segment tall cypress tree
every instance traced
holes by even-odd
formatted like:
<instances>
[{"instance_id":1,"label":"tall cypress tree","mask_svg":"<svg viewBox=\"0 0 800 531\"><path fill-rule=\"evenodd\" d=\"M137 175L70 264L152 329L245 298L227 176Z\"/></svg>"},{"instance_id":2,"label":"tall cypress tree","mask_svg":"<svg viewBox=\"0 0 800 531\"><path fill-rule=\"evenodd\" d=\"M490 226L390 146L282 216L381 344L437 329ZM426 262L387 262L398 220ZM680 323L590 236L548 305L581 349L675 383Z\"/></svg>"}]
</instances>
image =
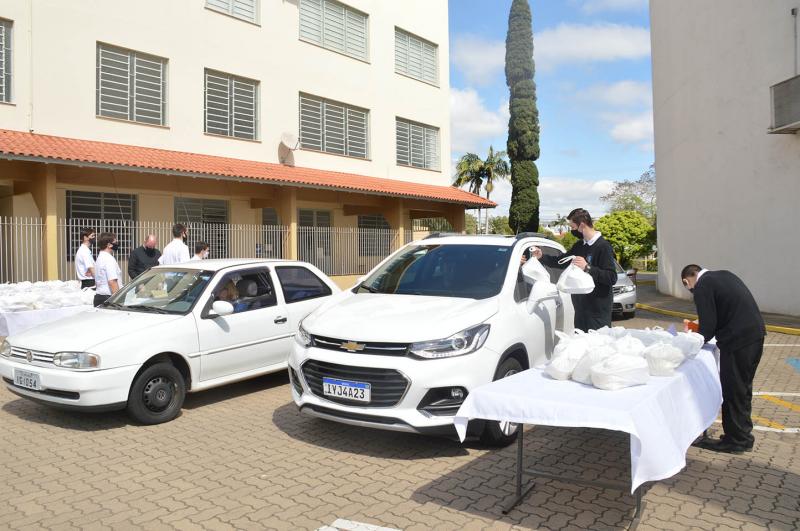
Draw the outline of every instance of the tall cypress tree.
<instances>
[{"instance_id":1,"label":"tall cypress tree","mask_svg":"<svg viewBox=\"0 0 800 531\"><path fill-rule=\"evenodd\" d=\"M538 191L539 179L538 170L534 161L539 158L539 122L536 101L536 88L533 80L534 72L532 22L531 12L528 0L513 0L509 16L509 24L506 41L505 71L507 84L510 90L510 114L507 150L511 165L512 198L509 214L509 225L517 232L539 230L539 198Z\"/></svg>"}]
</instances>

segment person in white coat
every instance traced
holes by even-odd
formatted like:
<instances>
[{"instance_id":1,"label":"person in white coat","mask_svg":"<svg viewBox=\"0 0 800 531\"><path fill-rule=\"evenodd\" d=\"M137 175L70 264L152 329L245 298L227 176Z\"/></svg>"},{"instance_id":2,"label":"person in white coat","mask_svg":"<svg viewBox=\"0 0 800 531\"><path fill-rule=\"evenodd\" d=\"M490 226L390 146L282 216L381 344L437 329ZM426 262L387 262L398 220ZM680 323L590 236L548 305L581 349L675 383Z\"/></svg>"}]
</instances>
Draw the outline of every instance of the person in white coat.
<instances>
[{"instance_id":1,"label":"person in white coat","mask_svg":"<svg viewBox=\"0 0 800 531\"><path fill-rule=\"evenodd\" d=\"M188 247L185 242L187 235L187 228L182 224L178 223L173 226L172 231L174 239L165 247L161 256L157 262L161 265L169 265L178 264L189 261L191 257Z\"/></svg>"},{"instance_id":2,"label":"person in white coat","mask_svg":"<svg viewBox=\"0 0 800 531\"><path fill-rule=\"evenodd\" d=\"M94 273L95 261L92 254L91 248L94 244L95 240L95 230L90 228L83 228L81 231L81 245L76 253L74 261L77 279L81 282L81 288L94 287L95 285Z\"/></svg>"},{"instance_id":3,"label":"person in white coat","mask_svg":"<svg viewBox=\"0 0 800 531\"><path fill-rule=\"evenodd\" d=\"M119 245L115 234L106 232L108 233L101 233L98 239L100 250L95 265L96 294L94 298L94 306L98 306L102 304L123 286L122 279L121 270L117 261L113 253L119 249Z\"/></svg>"}]
</instances>

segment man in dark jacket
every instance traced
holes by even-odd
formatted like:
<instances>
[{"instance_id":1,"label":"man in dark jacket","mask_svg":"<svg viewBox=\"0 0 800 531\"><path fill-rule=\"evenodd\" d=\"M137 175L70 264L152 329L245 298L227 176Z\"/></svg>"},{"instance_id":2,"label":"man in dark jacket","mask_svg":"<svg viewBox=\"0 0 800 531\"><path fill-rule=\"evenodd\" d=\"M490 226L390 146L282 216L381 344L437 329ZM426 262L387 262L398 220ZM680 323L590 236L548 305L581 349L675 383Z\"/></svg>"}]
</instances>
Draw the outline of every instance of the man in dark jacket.
<instances>
[{"instance_id":1,"label":"man in dark jacket","mask_svg":"<svg viewBox=\"0 0 800 531\"><path fill-rule=\"evenodd\" d=\"M574 209L567 218L573 235L579 238L566 255L552 256L543 256L541 250L537 249L533 254L545 267L566 268L571 262L557 263L563 258L570 255L575 257L571 263L590 275L595 283L595 289L589 294L575 294L571 296L575 313L574 322L575 328L585 331L611 326L613 303L613 286L618 280L612 247L593 226L593 222L589 212L583 209Z\"/></svg>"},{"instance_id":2,"label":"man in dark jacket","mask_svg":"<svg viewBox=\"0 0 800 531\"><path fill-rule=\"evenodd\" d=\"M723 435L719 441L703 440L696 444L703 448L722 452L739 454L752 449L754 442L751 414L752 404L752 385L756 370L761 358L766 330L762 316L752 295L742 280L729 271L709 271L693 264L683 268L681 275L683 284L693 294L698 316L700 334L708 341L715 337L720 351L720 380L723 398L722 411Z\"/></svg>"},{"instance_id":3,"label":"man in dark jacket","mask_svg":"<svg viewBox=\"0 0 800 531\"><path fill-rule=\"evenodd\" d=\"M133 250L129 256L128 265L128 273L131 281L132 280L150 268L158 264L158 260L162 253L156 248L157 244L157 239L155 235L150 234L143 245Z\"/></svg>"}]
</instances>

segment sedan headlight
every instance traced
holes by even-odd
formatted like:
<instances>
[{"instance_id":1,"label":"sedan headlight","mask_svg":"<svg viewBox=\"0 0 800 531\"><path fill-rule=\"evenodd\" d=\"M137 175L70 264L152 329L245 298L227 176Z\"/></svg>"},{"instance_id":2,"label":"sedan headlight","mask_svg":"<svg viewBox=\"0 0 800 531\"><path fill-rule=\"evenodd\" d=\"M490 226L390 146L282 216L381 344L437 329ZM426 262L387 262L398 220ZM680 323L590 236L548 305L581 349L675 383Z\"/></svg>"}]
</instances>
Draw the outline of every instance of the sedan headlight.
<instances>
[{"instance_id":1,"label":"sedan headlight","mask_svg":"<svg viewBox=\"0 0 800 531\"><path fill-rule=\"evenodd\" d=\"M55 366L71 369L96 369L100 367L100 357L94 354L83 352L59 352L54 355L53 362Z\"/></svg>"},{"instance_id":2,"label":"sedan headlight","mask_svg":"<svg viewBox=\"0 0 800 531\"><path fill-rule=\"evenodd\" d=\"M297 331L295 335L295 340L300 346L305 347L309 347L312 342L311 337L305 329L304 329L302 322L299 326Z\"/></svg>"},{"instance_id":3,"label":"sedan headlight","mask_svg":"<svg viewBox=\"0 0 800 531\"><path fill-rule=\"evenodd\" d=\"M7 357L6 358L11 356L11 345L5 340L4 339L1 345L0 343L0 356L5 357Z\"/></svg>"},{"instance_id":4,"label":"sedan headlight","mask_svg":"<svg viewBox=\"0 0 800 531\"><path fill-rule=\"evenodd\" d=\"M628 286L623 286L621 292L623 293L627 293L632 292L636 290L636 286L634 285L626 285Z\"/></svg>"},{"instance_id":5,"label":"sedan headlight","mask_svg":"<svg viewBox=\"0 0 800 531\"><path fill-rule=\"evenodd\" d=\"M481 324L469 328L444 339L414 343L410 346L409 350L412 355L425 359L436 359L454 357L469 354L481 348L488 337L490 326L489 324Z\"/></svg>"}]
</instances>

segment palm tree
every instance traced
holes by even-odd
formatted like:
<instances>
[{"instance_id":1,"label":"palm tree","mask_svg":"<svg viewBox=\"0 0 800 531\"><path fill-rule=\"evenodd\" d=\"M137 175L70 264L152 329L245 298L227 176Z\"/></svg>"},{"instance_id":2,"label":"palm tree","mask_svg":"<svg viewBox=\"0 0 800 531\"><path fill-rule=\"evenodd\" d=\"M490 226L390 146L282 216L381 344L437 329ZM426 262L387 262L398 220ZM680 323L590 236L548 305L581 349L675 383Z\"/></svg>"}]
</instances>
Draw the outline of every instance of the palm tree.
<instances>
[{"instance_id":1,"label":"palm tree","mask_svg":"<svg viewBox=\"0 0 800 531\"><path fill-rule=\"evenodd\" d=\"M488 156L483 162L483 171L485 180L486 198L489 199L490 195L494 188L494 180L507 179L510 173L510 167L506 157L506 151L499 151L495 152L492 146L490 146ZM487 210L485 234L489 234L489 217Z\"/></svg>"},{"instance_id":2,"label":"palm tree","mask_svg":"<svg viewBox=\"0 0 800 531\"><path fill-rule=\"evenodd\" d=\"M468 185L468 190L476 195L480 195L484 180L483 161L475 153L466 153L458 161L456 167L456 177L452 185L460 188ZM478 207L477 226L480 231L480 221L481 209Z\"/></svg>"}]
</instances>

